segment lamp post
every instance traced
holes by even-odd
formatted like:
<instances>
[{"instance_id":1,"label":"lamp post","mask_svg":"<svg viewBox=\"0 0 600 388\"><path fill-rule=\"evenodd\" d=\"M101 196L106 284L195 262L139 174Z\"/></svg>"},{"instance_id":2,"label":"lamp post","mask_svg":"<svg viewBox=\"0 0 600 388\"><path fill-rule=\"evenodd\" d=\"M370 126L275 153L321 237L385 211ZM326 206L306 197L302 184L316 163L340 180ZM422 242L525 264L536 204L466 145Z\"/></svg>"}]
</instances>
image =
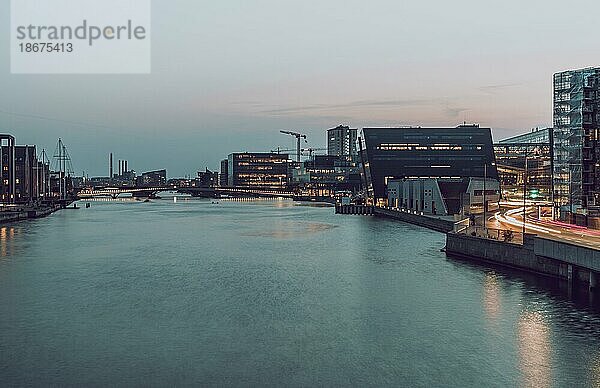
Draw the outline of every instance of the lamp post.
<instances>
[{"instance_id":1,"label":"lamp post","mask_svg":"<svg viewBox=\"0 0 600 388\"><path fill-rule=\"evenodd\" d=\"M525 155L525 164L523 182L523 228L522 232L523 234L523 238L524 238L526 231L526 195L527 191L528 159L528 154L526 150Z\"/></svg>"},{"instance_id":2,"label":"lamp post","mask_svg":"<svg viewBox=\"0 0 600 388\"><path fill-rule=\"evenodd\" d=\"M484 166L484 172L483 193L483 217L484 229L487 235L487 163L485 163Z\"/></svg>"}]
</instances>

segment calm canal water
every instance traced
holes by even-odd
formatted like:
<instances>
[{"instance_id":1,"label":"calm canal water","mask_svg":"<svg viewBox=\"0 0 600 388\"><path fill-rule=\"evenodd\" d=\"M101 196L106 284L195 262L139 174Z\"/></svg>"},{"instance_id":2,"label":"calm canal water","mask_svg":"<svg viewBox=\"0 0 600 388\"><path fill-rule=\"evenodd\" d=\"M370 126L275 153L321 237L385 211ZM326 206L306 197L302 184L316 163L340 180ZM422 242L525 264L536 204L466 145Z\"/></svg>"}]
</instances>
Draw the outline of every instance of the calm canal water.
<instances>
[{"instance_id":1,"label":"calm canal water","mask_svg":"<svg viewBox=\"0 0 600 388\"><path fill-rule=\"evenodd\" d=\"M0 385L121 386L514 386L600 386L600 315L596 310L574 304L552 287L520 274L459 261L444 256L444 235L406 224L368 217L336 216L331 208L300 206L288 201L220 202L166 199L152 202L92 202L92 208L63 211L45 219L0 228Z\"/></svg>"}]
</instances>

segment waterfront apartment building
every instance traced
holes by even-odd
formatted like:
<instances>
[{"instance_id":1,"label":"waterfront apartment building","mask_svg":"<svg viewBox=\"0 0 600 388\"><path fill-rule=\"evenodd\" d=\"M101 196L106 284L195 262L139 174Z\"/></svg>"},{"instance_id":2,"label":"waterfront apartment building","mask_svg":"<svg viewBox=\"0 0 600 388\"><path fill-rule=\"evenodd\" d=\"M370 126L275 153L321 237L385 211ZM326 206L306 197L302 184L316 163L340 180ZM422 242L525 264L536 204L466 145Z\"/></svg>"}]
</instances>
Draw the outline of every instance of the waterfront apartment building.
<instances>
[{"instance_id":1,"label":"waterfront apartment building","mask_svg":"<svg viewBox=\"0 0 600 388\"><path fill-rule=\"evenodd\" d=\"M267 153L233 153L228 156L227 171L228 175L227 186L232 187L263 188L287 188L289 175L288 166L289 154Z\"/></svg>"},{"instance_id":2,"label":"waterfront apartment building","mask_svg":"<svg viewBox=\"0 0 600 388\"><path fill-rule=\"evenodd\" d=\"M358 129L353 129L347 126L341 126L327 130L327 150L329 156L346 157L350 160L355 160L358 154L357 149L357 143Z\"/></svg>"},{"instance_id":3,"label":"waterfront apartment building","mask_svg":"<svg viewBox=\"0 0 600 388\"><path fill-rule=\"evenodd\" d=\"M20 203L25 203L33 201L40 197L40 191L38 175L39 176L37 155L35 146L15 146L15 202Z\"/></svg>"},{"instance_id":4,"label":"waterfront apartment building","mask_svg":"<svg viewBox=\"0 0 600 388\"><path fill-rule=\"evenodd\" d=\"M228 159L223 159L220 164L219 185L220 187L224 187L228 186Z\"/></svg>"},{"instance_id":5,"label":"waterfront apartment building","mask_svg":"<svg viewBox=\"0 0 600 388\"><path fill-rule=\"evenodd\" d=\"M554 150L553 166L554 170L554 199L557 207L561 207L562 213L580 210L585 213L590 207L600 206L600 149L599 145L600 111L600 68L587 68L556 73L553 80L554 96L554 134L553 138Z\"/></svg>"},{"instance_id":6,"label":"waterfront apartment building","mask_svg":"<svg viewBox=\"0 0 600 388\"><path fill-rule=\"evenodd\" d=\"M12 135L2 134L0 137L0 171L1 175L0 188L0 199L3 204L7 204L14 203L16 194L15 191L16 187L15 182L15 139Z\"/></svg>"},{"instance_id":7,"label":"waterfront apartment building","mask_svg":"<svg viewBox=\"0 0 600 388\"><path fill-rule=\"evenodd\" d=\"M522 201L524 190L528 200L547 203L551 206L553 199L553 128L537 129L527 133L502 140L494 145L496 161L504 200Z\"/></svg>"},{"instance_id":8,"label":"waterfront apartment building","mask_svg":"<svg viewBox=\"0 0 600 388\"><path fill-rule=\"evenodd\" d=\"M26 204L40 201L51 196L50 187L50 179L49 164L38 160L36 146L19 146L15 145L15 139L10 135L0 135L0 154L2 177L0 184L0 202L4 204Z\"/></svg>"},{"instance_id":9,"label":"waterfront apartment building","mask_svg":"<svg viewBox=\"0 0 600 388\"><path fill-rule=\"evenodd\" d=\"M167 182L167 173L165 169L161 169L163 170L158 170L144 173L136 178L136 187L150 187L152 186L157 187L165 186Z\"/></svg>"},{"instance_id":10,"label":"waterfront apartment building","mask_svg":"<svg viewBox=\"0 0 600 388\"><path fill-rule=\"evenodd\" d=\"M498 180L498 175L492 141L491 130L474 125L462 125L452 128L427 128L415 127L393 128L363 128L364 149L361 151L363 183L367 190L367 196L377 204L387 201L386 185L391 179L404 179L425 178L440 179L487 178Z\"/></svg>"}]
</instances>

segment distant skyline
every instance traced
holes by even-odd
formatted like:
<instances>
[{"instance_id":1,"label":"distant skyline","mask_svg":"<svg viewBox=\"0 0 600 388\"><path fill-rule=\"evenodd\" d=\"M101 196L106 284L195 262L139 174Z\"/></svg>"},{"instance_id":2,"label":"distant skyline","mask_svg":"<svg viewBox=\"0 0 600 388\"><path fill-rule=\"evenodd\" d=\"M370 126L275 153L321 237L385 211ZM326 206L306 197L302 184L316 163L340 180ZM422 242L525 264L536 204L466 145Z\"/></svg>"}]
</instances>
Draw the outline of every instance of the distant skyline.
<instances>
[{"instance_id":1,"label":"distant skyline","mask_svg":"<svg viewBox=\"0 0 600 388\"><path fill-rule=\"evenodd\" d=\"M126 159L137 172L166 168L170 177L192 174L207 167L218 171L219 161L231 152L294 148L294 139L278 133L282 128L309 134L309 146L325 147L325 130L343 123L352 127L413 125L428 126L455 126L465 121L493 128L495 140L552 125L552 74L567 69L600 66L596 27L600 4L591 0L576 0L559 7L542 0L490 2L472 0L442 1L377 1L335 0L321 1L231 0L215 2L185 0L152 1L152 75L89 75L10 75L10 56L0 56L0 131L15 135L19 144L34 144L53 152L58 137L62 137L70 151L77 174L108 175L108 154L113 151L115 160ZM0 22L4 26L0 41L1 52L9 53L10 0L0 0Z\"/></svg>"}]
</instances>

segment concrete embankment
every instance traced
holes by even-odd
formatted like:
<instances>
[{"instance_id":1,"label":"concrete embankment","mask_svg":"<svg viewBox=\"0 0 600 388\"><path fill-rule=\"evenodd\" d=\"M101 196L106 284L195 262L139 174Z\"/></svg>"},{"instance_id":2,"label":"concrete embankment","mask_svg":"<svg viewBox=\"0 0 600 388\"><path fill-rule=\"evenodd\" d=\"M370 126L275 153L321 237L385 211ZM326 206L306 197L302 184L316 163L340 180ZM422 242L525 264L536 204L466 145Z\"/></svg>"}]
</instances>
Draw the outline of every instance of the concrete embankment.
<instances>
[{"instance_id":1,"label":"concrete embankment","mask_svg":"<svg viewBox=\"0 0 600 388\"><path fill-rule=\"evenodd\" d=\"M0 213L0 222L2 223L13 222L28 219L28 215L27 212L23 211L3 211L1 212Z\"/></svg>"},{"instance_id":2,"label":"concrete embankment","mask_svg":"<svg viewBox=\"0 0 600 388\"><path fill-rule=\"evenodd\" d=\"M523 245L470 236L466 234L447 233L446 254L458 256L520 269L557 278L567 281L575 287L587 287L594 290L597 286L597 281L600 274L600 250L591 249L560 241L548 239L533 235L525 235Z\"/></svg>"},{"instance_id":3,"label":"concrete embankment","mask_svg":"<svg viewBox=\"0 0 600 388\"><path fill-rule=\"evenodd\" d=\"M15 222L23 220L40 218L45 217L63 208L63 206L59 205L48 205L50 206L45 206L29 208L25 208L10 210L0 211L0 223L6 223Z\"/></svg>"}]
</instances>

